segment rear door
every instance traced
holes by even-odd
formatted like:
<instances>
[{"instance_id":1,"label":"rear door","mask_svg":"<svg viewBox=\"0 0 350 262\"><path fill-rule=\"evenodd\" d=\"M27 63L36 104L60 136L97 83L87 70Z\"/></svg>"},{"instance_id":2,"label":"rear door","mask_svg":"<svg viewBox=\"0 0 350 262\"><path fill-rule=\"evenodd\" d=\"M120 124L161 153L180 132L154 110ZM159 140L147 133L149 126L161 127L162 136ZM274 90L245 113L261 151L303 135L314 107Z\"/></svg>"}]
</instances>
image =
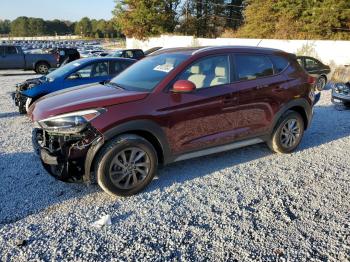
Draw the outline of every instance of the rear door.
<instances>
[{"instance_id":1,"label":"rear door","mask_svg":"<svg viewBox=\"0 0 350 262\"><path fill-rule=\"evenodd\" d=\"M263 135L267 133L273 120L274 113L276 109L283 100L284 91L288 88L285 84L286 82L284 75L277 72L277 68L275 68L272 60L269 56L261 54L236 54L234 59L235 77L236 81L234 84L239 93L239 98L238 117L235 124L232 128L237 130L237 138L246 138Z\"/></svg>"}]
</instances>

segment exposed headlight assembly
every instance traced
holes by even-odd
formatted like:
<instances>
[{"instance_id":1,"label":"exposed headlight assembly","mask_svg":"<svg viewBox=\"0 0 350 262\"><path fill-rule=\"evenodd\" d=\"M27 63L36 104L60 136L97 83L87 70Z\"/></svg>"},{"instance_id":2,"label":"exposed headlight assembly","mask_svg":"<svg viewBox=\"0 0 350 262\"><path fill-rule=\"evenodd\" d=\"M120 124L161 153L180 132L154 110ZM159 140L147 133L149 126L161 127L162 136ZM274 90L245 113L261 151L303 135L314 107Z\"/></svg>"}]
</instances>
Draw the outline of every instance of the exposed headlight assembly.
<instances>
[{"instance_id":1,"label":"exposed headlight assembly","mask_svg":"<svg viewBox=\"0 0 350 262\"><path fill-rule=\"evenodd\" d=\"M74 112L60 115L52 117L39 121L38 124L44 129L49 132L54 132L66 134L73 134L78 133L82 131L87 127L88 123L106 111L106 109L93 109L81 111Z\"/></svg>"}]
</instances>

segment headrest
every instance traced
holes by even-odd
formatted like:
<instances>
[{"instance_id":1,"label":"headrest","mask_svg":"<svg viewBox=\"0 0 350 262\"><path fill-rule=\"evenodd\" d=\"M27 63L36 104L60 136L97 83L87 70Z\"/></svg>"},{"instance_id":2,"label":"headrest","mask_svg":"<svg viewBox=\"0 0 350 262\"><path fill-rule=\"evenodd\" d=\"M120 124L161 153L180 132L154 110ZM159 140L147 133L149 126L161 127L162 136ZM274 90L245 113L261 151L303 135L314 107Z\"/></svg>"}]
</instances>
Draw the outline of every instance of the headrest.
<instances>
[{"instance_id":1,"label":"headrest","mask_svg":"<svg viewBox=\"0 0 350 262\"><path fill-rule=\"evenodd\" d=\"M200 67L198 66L191 66L191 69L190 70L192 74L200 74Z\"/></svg>"},{"instance_id":2,"label":"headrest","mask_svg":"<svg viewBox=\"0 0 350 262\"><path fill-rule=\"evenodd\" d=\"M222 66L216 66L215 71L215 75L218 77L222 77L226 76L226 67Z\"/></svg>"}]
</instances>

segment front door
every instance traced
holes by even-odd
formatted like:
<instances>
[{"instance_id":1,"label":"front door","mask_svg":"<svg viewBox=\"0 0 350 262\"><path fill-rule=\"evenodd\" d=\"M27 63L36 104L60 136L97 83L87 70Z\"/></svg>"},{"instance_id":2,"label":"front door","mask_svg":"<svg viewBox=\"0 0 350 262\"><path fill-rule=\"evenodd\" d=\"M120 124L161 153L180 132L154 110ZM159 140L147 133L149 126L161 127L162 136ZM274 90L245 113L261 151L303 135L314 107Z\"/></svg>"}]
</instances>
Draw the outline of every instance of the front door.
<instances>
[{"instance_id":1,"label":"front door","mask_svg":"<svg viewBox=\"0 0 350 262\"><path fill-rule=\"evenodd\" d=\"M109 69L109 65L107 61L103 62L97 62L87 65L68 76L64 84L64 88L93 83L103 82L109 79L110 78Z\"/></svg>"},{"instance_id":2,"label":"front door","mask_svg":"<svg viewBox=\"0 0 350 262\"><path fill-rule=\"evenodd\" d=\"M25 65L24 55L23 54L19 52L15 46L5 46L4 51L4 56L3 54L1 63L4 64L6 69L24 69Z\"/></svg>"},{"instance_id":3,"label":"front door","mask_svg":"<svg viewBox=\"0 0 350 262\"><path fill-rule=\"evenodd\" d=\"M231 83L230 64L230 56L226 55L219 55L202 59L195 62L184 71L176 80L188 80L192 82L196 85L196 90L192 93L170 93L170 105L169 109L171 117L169 121L169 125L168 136L171 147L172 153L176 155L191 151L222 144L227 142L228 137L232 136L232 131L231 127L234 123L235 119L232 118L232 114L235 110L238 98Z\"/></svg>"}]
</instances>

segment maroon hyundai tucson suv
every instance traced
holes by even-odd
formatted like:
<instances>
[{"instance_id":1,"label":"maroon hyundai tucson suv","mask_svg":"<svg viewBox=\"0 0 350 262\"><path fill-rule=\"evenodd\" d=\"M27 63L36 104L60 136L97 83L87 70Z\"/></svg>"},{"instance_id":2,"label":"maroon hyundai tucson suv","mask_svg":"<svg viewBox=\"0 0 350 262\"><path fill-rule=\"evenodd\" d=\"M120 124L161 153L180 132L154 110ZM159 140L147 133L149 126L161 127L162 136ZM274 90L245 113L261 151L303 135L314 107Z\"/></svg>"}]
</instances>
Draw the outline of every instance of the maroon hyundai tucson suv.
<instances>
[{"instance_id":1,"label":"maroon hyundai tucson suv","mask_svg":"<svg viewBox=\"0 0 350 262\"><path fill-rule=\"evenodd\" d=\"M112 195L128 196L137 193L149 184L157 171L157 166L254 144L266 142L273 152L290 153L299 145L305 131L309 126L312 118L314 97L313 86L314 79L301 68L294 55L279 50L250 47L229 46L223 47L185 48L163 49L156 52L131 66L107 84L88 85L51 94L41 99L31 107L29 113L36 127L33 131L33 144L47 171L57 178L66 181L78 180L89 181L97 181L103 190Z\"/></svg>"}]
</instances>

